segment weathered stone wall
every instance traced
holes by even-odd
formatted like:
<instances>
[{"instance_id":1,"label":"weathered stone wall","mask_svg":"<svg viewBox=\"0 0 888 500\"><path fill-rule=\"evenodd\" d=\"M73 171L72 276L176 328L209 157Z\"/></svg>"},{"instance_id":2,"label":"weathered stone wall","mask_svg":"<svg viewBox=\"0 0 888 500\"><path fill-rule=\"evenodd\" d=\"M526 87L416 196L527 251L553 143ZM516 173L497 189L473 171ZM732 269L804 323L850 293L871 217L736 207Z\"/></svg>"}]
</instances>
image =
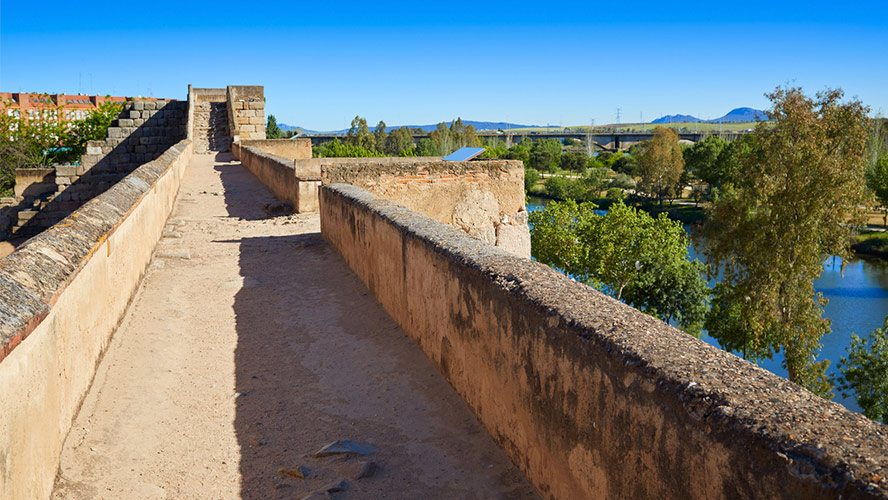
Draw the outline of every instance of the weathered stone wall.
<instances>
[{"instance_id":1,"label":"weathered stone wall","mask_svg":"<svg viewBox=\"0 0 888 500\"><path fill-rule=\"evenodd\" d=\"M75 414L93 378L97 364L141 279L173 205L181 177L191 155L191 143L183 140L154 160L143 165L99 196L89 201L59 224L31 239L0 262L0 499L49 499L58 467L61 448Z\"/></svg>"},{"instance_id":2,"label":"weathered stone wall","mask_svg":"<svg viewBox=\"0 0 888 500\"><path fill-rule=\"evenodd\" d=\"M530 258L530 240L524 196L524 169L521 161L505 160L488 160L461 162L447 162L434 158L405 159L401 158L379 159L375 158L347 159L323 158L322 163L322 184L346 183L361 187L378 196L398 203L443 223L459 228L474 237L523 257Z\"/></svg>"},{"instance_id":3,"label":"weathered stone wall","mask_svg":"<svg viewBox=\"0 0 888 500\"><path fill-rule=\"evenodd\" d=\"M240 140L241 145L253 147L266 152L291 159L310 159L312 156L312 151L311 140L307 138L295 138L291 139L256 139Z\"/></svg>"},{"instance_id":4,"label":"weathered stone wall","mask_svg":"<svg viewBox=\"0 0 888 500\"><path fill-rule=\"evenodd\" d=\"M190 113L193 113L192 127L191 132L194 138L194 148L195 154L206 154L212 152L225 152L230 151L231 136L228 117L227 98L227 89L198 88L192 90L194 100L191 100Z\"/></svg>"},{"instance_id":5,"label":"weathered stone wall","mask_svg":"<svg viewBox=\"0 0 888 500\"><path fill-rule=\"evenodd\" d=\"M320 172L316 172L310 169L296 169L294 160L267 152L251 146L245 146L240 143L232 143L232 151L235 157L262 182L271 189L277 198L292 205L298 213L317 212L318 208L317 190L320 184Z\"/></svg>"},{"instance_id":6,"label":"weathered stone wall","mask_svg":"<svg viewBox=\"0 0 888 500\"><path fill-rule=\"evenodd\" d=\"M108 130L106 139L102 141L90 141L87 145L86 155L83 156L78 174L83 175L89 171L92 175L109 175L112 179L110 185L131 172L136 168L158 157L170 147L186 137L186 128L188 103L184 101L157 100L126 102L123 111Z\"/></svg>"},{"instance_id":7,"label":"weathered stone wall","mask_svg":"<svg viewBox=\"0 0 888 500\"><path fill-rule=\"evenodd\" d=\"M230 131L233 142L251 139L265 139L265 111L264 86L227 86L227 101Z\"/></svg>"},{"instance_id":8,"label":"weathered stone wall","mask_svg":"<svg viewBox=\"0 0 888 500\"><path fill-rule=\"evenodd\" d=\"M888 480L884 469L888 452L888 428L849 411L737 357L709 345L533 261L516 257L471 238L459 231L353 186L338 184L321 187L321 232L390 314L433 360L495 439L547 499L602 498L714 499L721 498L888 498Z\"/></svg>"},{"instance_id":9,"label":"weathered stone wall","mask_svg":"<svg viewBox=\"0 0 888 500\"><path fill-rule=\"evenodd\" d=\"M189 103L164 100L126 102L122 112L108 129L106 140L89 142L79 165L62 165L48 169L21 169L16 175L16 198L14 204L5 204L0 211L0 239L31 237L52 226L87 201L100 194L141 165L158 157L171 146L184 138L186 133L186 113Z\"/></svg>"}]
</instances>

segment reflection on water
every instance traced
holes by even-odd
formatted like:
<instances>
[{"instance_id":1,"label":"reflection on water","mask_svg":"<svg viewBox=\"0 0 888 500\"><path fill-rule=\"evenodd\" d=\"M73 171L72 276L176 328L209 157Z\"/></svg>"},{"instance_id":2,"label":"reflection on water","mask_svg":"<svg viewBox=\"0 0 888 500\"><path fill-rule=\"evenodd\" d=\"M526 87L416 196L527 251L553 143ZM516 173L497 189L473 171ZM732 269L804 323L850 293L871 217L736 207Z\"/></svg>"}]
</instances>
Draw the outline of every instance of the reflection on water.
<instances>
[{"instance_id":1,"label":"reflection on water","mask_svg":"<svg viewBox=\"0 0 888 500\"><path fill-rule=\"evenodd\" d=\"M824 266L824 271L820 278L814 282L815 289L829 301L824 310L824 316L831 321L832 332L822 338L823 347L818 359L829 359L831 363L828 374L838 374L837 366L841 357L845 355L852 332L864 337L874 329L882 326L888 311L888 263L879 259L855 259L848 261L842 274L841 269L841 258L828 259ZM772 360L765 360L759 365L785 378L787 372L781 365L783 356L779 354ZM844 398L837 393L834 400L857 412L861 410L853 397ZM536 210L545 205L546 200L538 199L528 199L528 210ZM711 344L718 346L717 342L704 333L702 339ZM701 258L692 247L691 252L692 258Z\"/></svg>"}]
</instances>

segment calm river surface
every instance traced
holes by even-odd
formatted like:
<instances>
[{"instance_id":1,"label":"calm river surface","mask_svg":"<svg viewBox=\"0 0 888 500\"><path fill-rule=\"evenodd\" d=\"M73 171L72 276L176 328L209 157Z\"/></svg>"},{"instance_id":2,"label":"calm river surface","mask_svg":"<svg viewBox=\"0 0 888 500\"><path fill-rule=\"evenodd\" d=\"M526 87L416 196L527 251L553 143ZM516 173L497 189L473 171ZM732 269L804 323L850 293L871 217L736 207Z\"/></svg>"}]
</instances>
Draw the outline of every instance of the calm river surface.
<instances>
[{"instance_id":1,"label":"calm river surface","mask_svg":"<svg viewBox=\"0 0 888 500\"><path fill-rule=\"evenodd\" d=\"M815 289L830 301L824 308L824 316L831 320L832 332L822 338L823 347L818 359L829 359L831 363L828 373L837 375L837 366L841 357L846 354L846 348L850 343L850 339L852 332L864 337L874 329L882 326L888 311L888 262L876 259L854 259L846 264L843 277L841 273L841 259L829 260L825 263L823 275L814 282ZM779 354L772 360L761 361L760 366L781 376L787 375L781 364L783 355ZM853 397L845 398L836 392L834 400L854 411L861 411ZM547 200L536 198L530 198L527 207L529 211L536 210L544 206ZM705 330L700 339L718 347L717 341L706 335ZM691 258L703 259L691 248Z\"/></svg>"}]
</instances>

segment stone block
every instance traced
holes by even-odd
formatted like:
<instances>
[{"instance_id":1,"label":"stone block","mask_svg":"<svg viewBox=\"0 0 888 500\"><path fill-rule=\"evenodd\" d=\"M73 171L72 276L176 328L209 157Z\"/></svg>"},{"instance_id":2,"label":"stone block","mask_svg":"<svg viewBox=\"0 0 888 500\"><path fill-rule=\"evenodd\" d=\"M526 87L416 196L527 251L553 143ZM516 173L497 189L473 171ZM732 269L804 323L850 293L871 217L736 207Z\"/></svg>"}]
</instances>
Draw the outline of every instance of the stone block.
<instances>
[{"instance_id":1,"label":"stone block","mask_svg":"<svg viewBox=\"0 0 888 500\"><path fill-rule=\"evenodd\" d=\"M60 165L56 167L56 176L63 176L68 177L76 175L77 166L73 165Z\"/></svg>"},{"instance_id":2,"label":"stone block","mask_svg":"<svg viewBox=\"0 0 888 500\"><path fill-rule=\"evenodd\" d=\"M496 240L495 245L500 248L521 257L530 259L531 255L531 246L529 226L525 224L523 225L509 223L511 224L501 224L496 227Z\"/></svg>"},{"instance_id":3,"label":"stone block","mask_svg":"<svg viewBox=\"0 0 888 500\"><path fill-rule=\"evenodd\" d=\"M142 101L137 101L133 103L133 110L141 111L145 109L144 106L144 102Z\"/></svg>"},{"instance_id":4,"label":"stone block","mask_svg":"<svg viewBox=\"0 0 888 500\"><path fill-rule=\"evenodd\" d=\"M108 129L108 137L111 138L118 138L123 137L123 131L119 128L112 127Z\"/></svg>"},{"instance_id":5,"label":"stone block","mask_svg":"<svg viewBox=\"0 0 888 500\"><path fill-rule=\"evenodd\" d=\"M133 127L134 125L132 119L127 118L125 119L120 119L119 121L119 125L117 126L124 128L129 127Z\"/></svg>"},{"instance_id":6,"label":"stone block","mask_svg":"<svg viewBox=\"0 0 888 500\"><path fill-rule=\"evenodd\" d=\"M264 110L264 102L262 101L252 101L247 103L247 109L258 110Z\"/></svg>"},{"instance_id":7,"label":"stone block","mask_svg":"<svg viewBox=\"0 0 888 500\"><path fill-rule=\"evenodd\" d=\"M141 111L137 111L133 110L128 113L128 117L133 119L137 119L141 117Z\"/></svg>"},{"instance_id":8,"label":"stone block","mask_svg":"<svg viewBox=\"0 0 888 500\"><path fill-rule=\"evenodd\" d=\"M92 155L97 156L102 154L102 147L88 146L86 149L86 154L88 155Z\"/></svg>"},{"instance_id":9,"label":"stone block","mask_svg":"<svg viewBox=\"0 0 888 500\"><path fill-rule=\"evenodd\" d=\"M134 149L136 161L140 161L139 156L140 154L144 154L146 151L146 146L144 145L136 145Z\"/></svg>"},{"instance_id":10,"label":"stone block","mask_svg":"<svg viewBox=\"0 0 888 500\"><path fill-rule=\"evenodd\" d=\"M144 104L144 109L149 110L155 110L157 109L155 101L146 101Z\"/></svg>"},{"instance_id":11,"label":"stone block","mask_svg":"<svg viewBox=\"0 0 888 500\"><path fill-rule=\"evenodd\" d=\"M244 125L238 128L243 132L252 132L256 130L255 125Z\"/></svg>"},{"instance_id":12,"label":"stone block","mask_svg":"<svg viewBox=\"0 0 888 500\"><path fill-rule=\"evenodd\" d=\"M265 122L263 117L254 116L254 117L249 118L249 123L257 125L261 125Z\"/></svg>"}]
</instances>

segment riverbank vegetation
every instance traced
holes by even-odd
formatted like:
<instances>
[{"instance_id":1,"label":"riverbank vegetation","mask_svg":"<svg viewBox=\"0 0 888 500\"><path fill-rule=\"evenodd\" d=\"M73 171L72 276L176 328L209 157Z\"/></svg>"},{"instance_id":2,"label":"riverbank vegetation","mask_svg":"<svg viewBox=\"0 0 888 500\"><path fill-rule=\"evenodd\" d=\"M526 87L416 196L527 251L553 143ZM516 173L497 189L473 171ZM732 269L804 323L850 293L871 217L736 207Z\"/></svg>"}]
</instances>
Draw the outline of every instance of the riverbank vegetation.
<instances>
[{"instance_id":1,"label":"riverbank vegetation","mask_svg":"<svg viewBox=\"0 0 888 500\"><path fill-rule=\"evenodd\" d=\"M888 254L888 235L883 232L861 232L866 210L888 197L888 149L884 121L867 119L868 109L856 100L844 101L841 90L827 90L809 98L799 88L779 88L768 96L773 102L769 122L760 124L754 132L730 143L715 135L690 146L680 146L676 134L665 131L657 134L658 141L635 146L628 154L599 154L587 160L585 169L560 168L575 161L554 160L527 166L542 167L543 179L528 183L528 192L558 199L585 201L609 199L613 207L624 207L623 199L658 216L699 223L706 239L699 242L707 261L707 274L720 280L714 289L703 292L706 330L722 347L755 361L781 354L789 379L822 396L830 397L834 387L855 393L862 408L875 419L884 414L866 410L878 401L860 381L888 380L888 365L861 354L870 348L879 361L888 357L886 342L854 340L836 378L826 376L827 361L816 361L823 336L831 331L829 320L823 318L824 297L814 292L813 282L822 272L825 259L833 255L849 257L852 238L857 251ZM532 240L534 256L655 316L663 315L628 298L593 272L596 263L579 265L577 259L590 259L599 241L637 244L629 237L614 238L583 228L592 224L580 205L553 204L532 217ZM614 190L618 173L635 184ZM631 246L625 246L615 253L633 255ZM562 255L553 245L567 248Z\"/></svg>"}]
</instances>

